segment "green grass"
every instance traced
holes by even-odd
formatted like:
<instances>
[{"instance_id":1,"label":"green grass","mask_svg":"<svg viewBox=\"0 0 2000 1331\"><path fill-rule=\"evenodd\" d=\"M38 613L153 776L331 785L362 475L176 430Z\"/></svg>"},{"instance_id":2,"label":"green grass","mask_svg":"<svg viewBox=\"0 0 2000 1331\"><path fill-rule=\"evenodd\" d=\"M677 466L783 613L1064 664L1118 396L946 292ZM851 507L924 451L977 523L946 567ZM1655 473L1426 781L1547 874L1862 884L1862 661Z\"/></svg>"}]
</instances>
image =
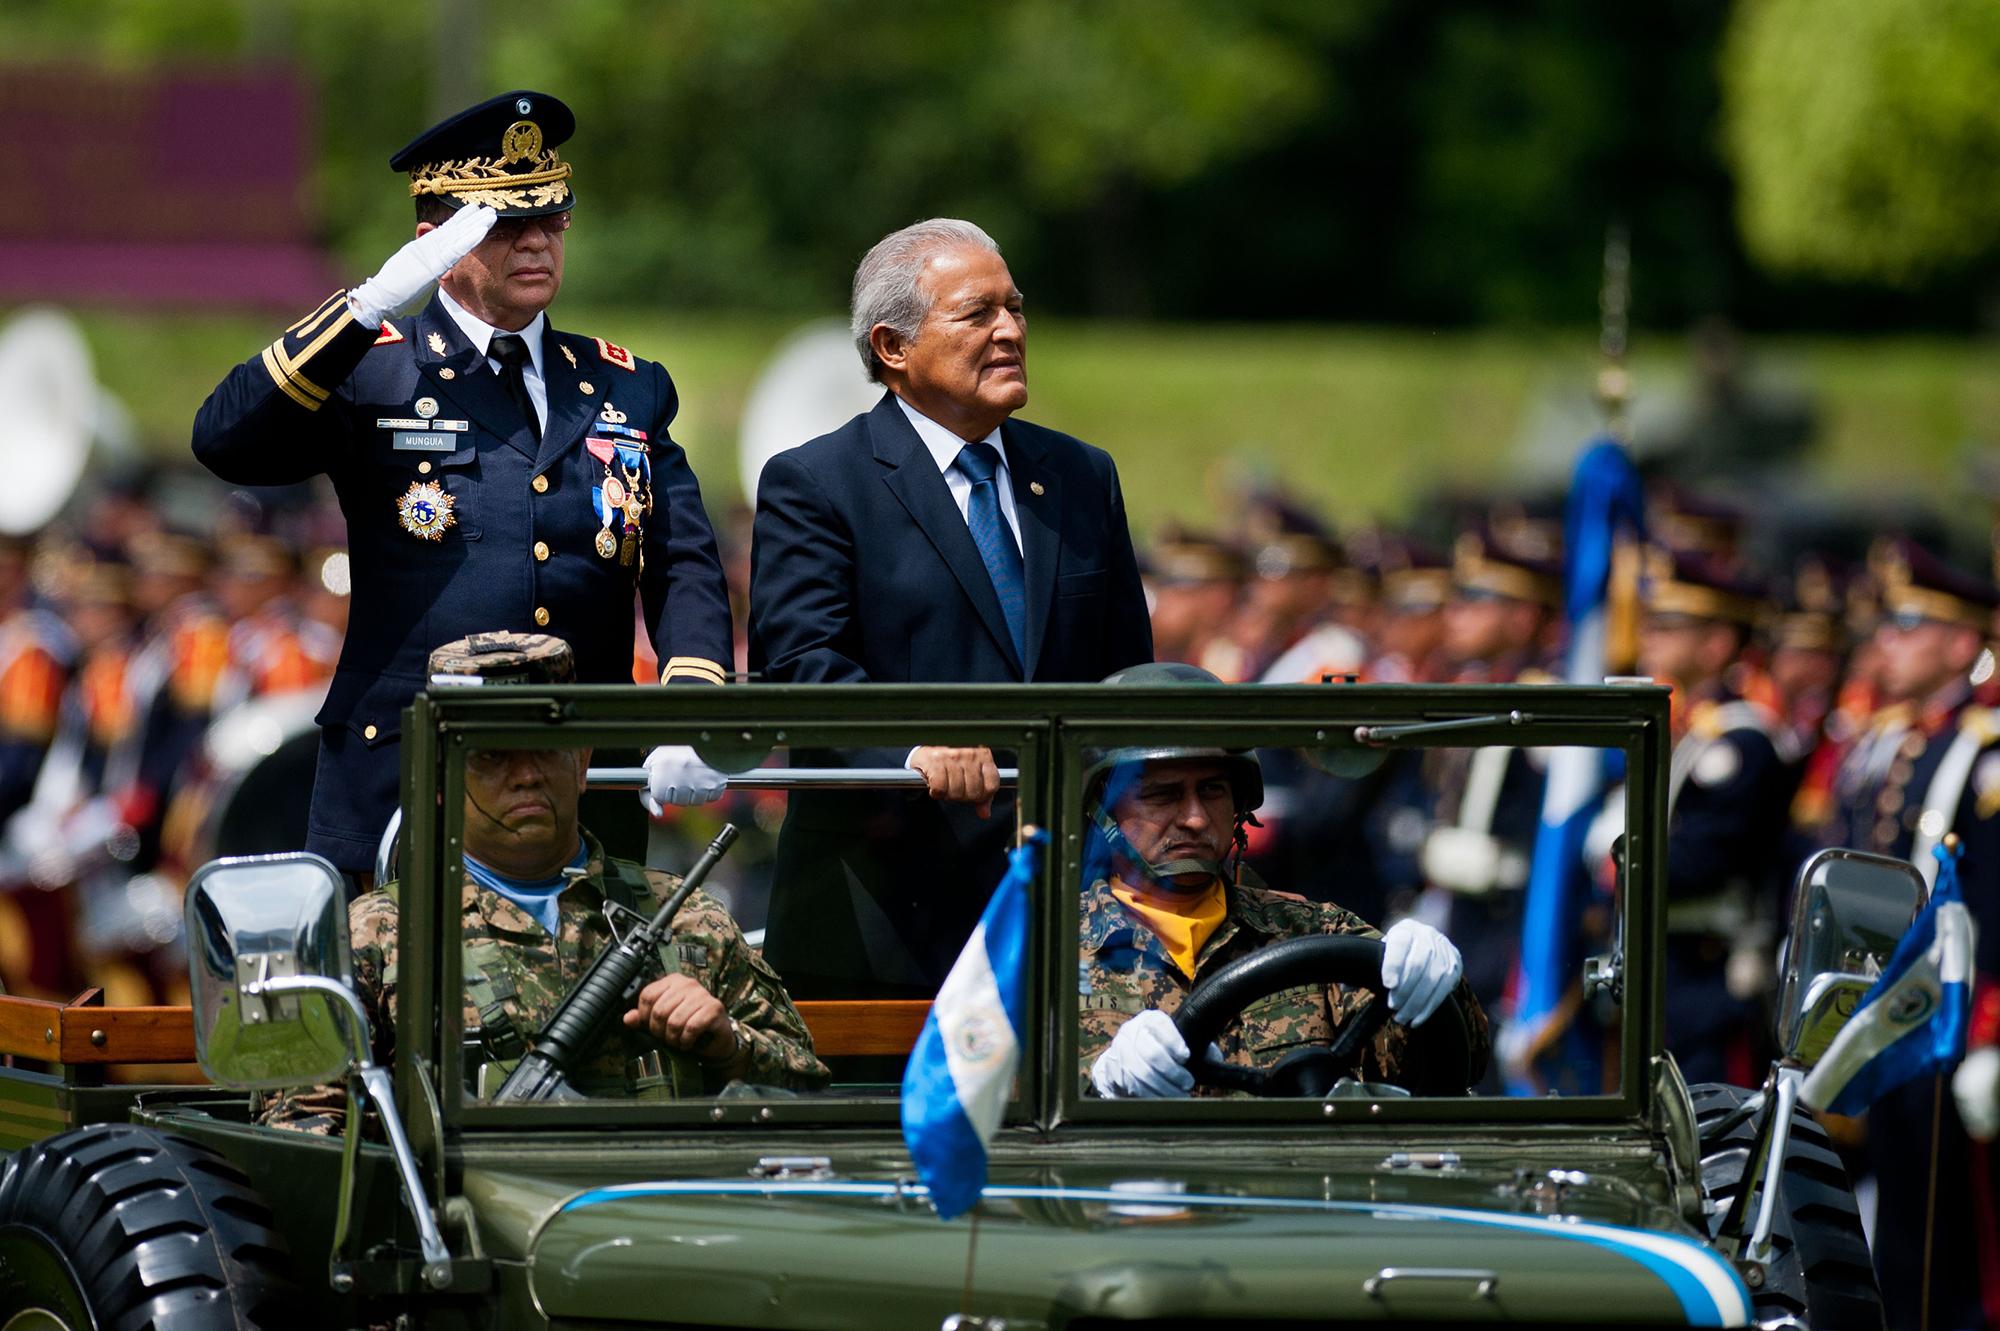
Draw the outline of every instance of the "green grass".
<instances>
[{"instance_id":1,"label":"green grass","mask_svg":"<svg viewBox=\"0 0 2000 1331\"><path fill-rule=\"evenodd\" d=\"M1130 326L1040 319L1033 329L1029 417L1099 444L1118 457L1136 529L1144 531L1170 516L1196 520L1245 476L1266 476L1342 520L1403 513L1414 498L1440 485L1510 484L1525 475L1524 455L1561 458L1590 422L1586 401L1595 341L1587 334L1438 333L1341 327ZM1963 486L1966 451L2000 434L2000 356L1979 342L1902 339L1791 339L1750 345L1756 370L1814 398L1819 424L1810 479L1855 494L1903 491L1943 501ZM736 497L735 426L761 362L793 326L790 322L563 309L561 326L606 337L668 364L684 397L676 432L716 502ZM280 321L238 317L90 313L82 316L101 378L132 411L144 445L159 456L185 456L189 425L200 401L233 363L256 352L276 333ZM1663 338L1641 344L1633 366L1642 412L1684 392L1687 374L1683 343Z\"/></svg>"}]
</instances>

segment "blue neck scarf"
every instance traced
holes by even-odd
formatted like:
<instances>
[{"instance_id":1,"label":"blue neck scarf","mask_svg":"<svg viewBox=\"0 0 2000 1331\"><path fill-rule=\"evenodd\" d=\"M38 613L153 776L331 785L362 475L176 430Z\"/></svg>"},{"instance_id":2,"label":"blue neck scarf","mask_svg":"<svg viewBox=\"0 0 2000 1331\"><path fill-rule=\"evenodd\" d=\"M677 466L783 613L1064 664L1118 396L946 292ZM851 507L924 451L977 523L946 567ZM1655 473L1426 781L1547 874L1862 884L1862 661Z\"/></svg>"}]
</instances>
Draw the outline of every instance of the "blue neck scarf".
<instances>
[{"instance_id":1,"label":"blue neck scarf","mask_svg":"<svg viewBox=\"0 0 2000 1331\"><path fill-rule=\"evenodd\" d=\"M551 878L534 881L506 878L468 854L463 857L467 873L476 883L514 903L536 920L552 938L558 935L560 892L573 880L574 872L587 868L588 850L579 836L578 851L565 869Z\"/></svg>"}]
</instances>

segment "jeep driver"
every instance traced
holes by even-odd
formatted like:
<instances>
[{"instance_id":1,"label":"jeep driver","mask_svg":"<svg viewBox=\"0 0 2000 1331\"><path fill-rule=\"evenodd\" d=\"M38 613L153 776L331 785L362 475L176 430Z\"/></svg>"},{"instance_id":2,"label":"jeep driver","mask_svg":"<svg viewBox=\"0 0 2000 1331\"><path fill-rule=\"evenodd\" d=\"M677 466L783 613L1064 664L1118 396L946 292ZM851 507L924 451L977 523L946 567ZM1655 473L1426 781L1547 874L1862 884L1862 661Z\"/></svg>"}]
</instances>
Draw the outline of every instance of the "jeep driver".
<instances>
[{"instance_id":1,"label":"jeep driver","mask_svg":"<svg viewBox=\"0 0 2000 1331\"><path fill-rule=\"evenodd\" d=\"M1086 814L1096 834L1085 864L1081 925L1081 1062L1092 1090L1111 1098L1183 1096L1195 1087L1188 1046L1171 1018L1198 981L1273 942L1312 934L1346 934L1383 940L1381 984L1393 1015L1361 1055L1360 1069L1369 1081L1397 1082L1403 1074L1407 1035L1455 994L1467 1021L1472 1083L1483 1074L1490 1044L1485 1014L1463 983L1460 953L1440 931L1407 918L1384 934L1342 908L1267 888L1241 865L1247 826L1264 796L1261 766L1253 753L1198 745L1168 744L1112 749L1098 755L1085 774ZM1331 1043L1372 997L1368 990L1333 984L1286 989L1251 1006L1222 1032L1216 1053L1226 1063L1266 1068L1298 1048ZM1189 666L1154 666L1125 671L1105 682L1217 682L1207 672Z\"/></svg>"}]
</instances>

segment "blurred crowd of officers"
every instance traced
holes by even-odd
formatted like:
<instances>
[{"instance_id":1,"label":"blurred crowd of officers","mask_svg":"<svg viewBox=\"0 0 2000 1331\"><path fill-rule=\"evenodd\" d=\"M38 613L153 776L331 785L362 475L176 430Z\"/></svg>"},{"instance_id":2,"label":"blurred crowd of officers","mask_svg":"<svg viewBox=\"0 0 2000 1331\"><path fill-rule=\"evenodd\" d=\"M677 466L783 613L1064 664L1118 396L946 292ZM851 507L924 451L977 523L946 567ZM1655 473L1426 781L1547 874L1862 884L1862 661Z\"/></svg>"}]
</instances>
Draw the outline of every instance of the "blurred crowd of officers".
<instances>
[{"instance_id":1,"label":"blurred crowd of officers","mask_svg":"<svg viewBox=\"0 0 2000 1331\"><path fill-rule=\"evenodd\" d=\"M2000 1042L2000 689L1992 646L2000 593L1991 574L1902 536L1850 532L1841 551L1798 551L1783 568L1757 567L1747 555L1754 515L1720 500L1661 483L1648 494L1646 532L1615 555L1605 627L1610 668L1671 686L1673 748L1667 779L1665 1041L1688 1081L1759 1085L1775 1052L1773 1009L1795 876L1815 850L1840 846L1906 860L1934 881L1937 845L1955 834L1965 898L1979 928L1972 1046ZM1444 523L1449 549L1375 529L1338 541L1309 514L1277 498L1254 503L1229 536L1173 531L1146 557L1157 657L1200 664L1228 681L1274 683L1549 683L1563 677L1565 640L1562 510L1503 502ZM1383 926L1410 915L1443 929L1461 950L1475 996L1502 1020L1511 1009L1527 884L1542 819L1547 753L1490 747L1394 753L1370 772L1338 774L1267 752L1268 793L1250 858L1269 880L1306 885ZM1872 1179L1879 1206L1873 1240L1886 1303L1914 1309L1927 1262L1940 1325L1970 1325L1979 1317L1979 1252L1993 1250L1991 1169L1983 1145L2000 1127L1999 1090L1988 1071L1910 1082L1874 1105L1865 1123L1834 1124L1858 1176ZM1614 949L1615 840L1624 827L1621 792L1614 790L1583 848L1598 893L1583 923L1585 951ZM1565 1076L1502 1025L1495 1043L1515 1081L1564 1090L1600 1089ZM1617 1030L1580 990L1568 1034ZM1932 1195L1936 1196L1935 1252L1922 1250Z\"/></svg>"}]
</instances>

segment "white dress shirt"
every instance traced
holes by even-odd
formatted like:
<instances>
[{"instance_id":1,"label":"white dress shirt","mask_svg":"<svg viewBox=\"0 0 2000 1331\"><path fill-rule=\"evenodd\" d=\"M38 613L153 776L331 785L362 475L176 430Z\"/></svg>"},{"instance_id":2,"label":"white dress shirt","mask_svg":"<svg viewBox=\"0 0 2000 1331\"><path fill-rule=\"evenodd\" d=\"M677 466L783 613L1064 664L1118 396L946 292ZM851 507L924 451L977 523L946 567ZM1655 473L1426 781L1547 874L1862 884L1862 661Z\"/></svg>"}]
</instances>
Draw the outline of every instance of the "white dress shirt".
<instances>
[{"instance_id":1,"label":"white dress shirt","mask_svg":"<svg viewBox=\"0 0 2000 1331\"><path fill-rule=\"evenodd\" d=\"M956 464L959 454L968 442L922 414L898 396L896 401L933 458L944 478L962 518L967 518L972 481ZM994 476L1000 510L1018 549L1022 544L1007 456L1000 429L996 428L981 441L994 446L1000 460Z\"/></svg>"},{"instance_id":2,"label":"white dress shirt","mask_svg":"<svg viewBox=\"0 0 2000 1331\"><path fill-rule=\"evenodd\" d=\"M529 349L530 363L522 368L524 384L537 417L538 435L547 428L547 390L543 372L543 337L546 321L545 312L537 314L530 324L517 332ZM440 303L475 349L485 356L488 365L497 376L502 368L501 362L488 353L492 339L502 331L486 323L462 307L440 286L437 292Z\"/></svg>"}]
</instances>

